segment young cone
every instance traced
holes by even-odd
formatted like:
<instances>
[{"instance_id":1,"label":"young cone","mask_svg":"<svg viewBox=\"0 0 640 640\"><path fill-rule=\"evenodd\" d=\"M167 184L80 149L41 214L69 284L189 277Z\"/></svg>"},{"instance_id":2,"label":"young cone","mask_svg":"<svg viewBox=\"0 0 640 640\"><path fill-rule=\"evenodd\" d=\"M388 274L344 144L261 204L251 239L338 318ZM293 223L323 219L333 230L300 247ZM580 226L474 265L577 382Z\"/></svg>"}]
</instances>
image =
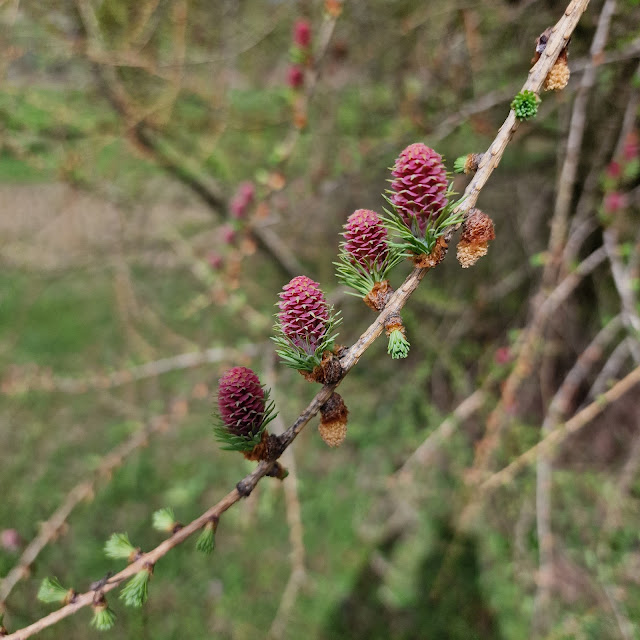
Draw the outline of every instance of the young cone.
<instances>
[{"instance_id":1,"label":"young cone","mask_svg":"<svg viewBox=\"0 0 640 640\"><path fill-rule=\"evenodd\" d=\"M447 183L448 177L441 156L436 152L422 143L415 143L405 148L397 159L392 170L391 190L388 201L392 206L392 211L387 211L386 225L400 241L393 243L401 252L412 255L414 264L422 268L435 266L443 259L446 252L446 244L444 236L448 228L461 223L463 215L459 210L460 201L455 202L450 200L454 193Z\"/></svg>"},{"instance_id":2,"label":"young cone","mask_svg":"<svg viewBox=\"0 0 640 640\"><path fill-rule=\"evenodd\" d=\"M337 277L340 282L356 291L355 295L363 296L366 304L377 311L383 307L382 300L377 302L379 291L373 292L381 287L383 282L389 284L386 279L388 272L403 259L403 255L389 244L388 231L379 215L372 210L359 209L350 215L344 226L344 241L340 245L339 262L335 263L337 270ZM380 308L374 305L381 304Z\"/></svg>"},{"instance_id":3,"label":"young cone","mask_svg":"<svg viewBox=\"0 0 640 640\"><path fill-rule=\"evenodd\" d=\"M340 322L330 308L318 283L305 276L297 276L284 286L279 296L281 300L278 304L280 310L276 327L277 336L273 339L278 347L276 351L286 365L305 374L313 373L316 368L323 366L323 355L333 349L336 334L332 334L332 328Z\"/></svg>"},{"instance_id":4,"label":"young cone","mask_svg":"<svg viewBox=\"0 0 640 640\"><path fill-rule=\"evenodd\" d=\"M294 25L293 34L293 39L295 44L302 48L308 48L311 42L311 26L308 20L304 19L298 19Z\"/></svg>"},{"instance_id":5,"label":"young cone","mask_svg":"<svg viewBox=\"0 0 640 640\"><path fill-rule=\"evenodd\" d=\"M344 248L352 263L358 264L368 270L382 267L389 254L388 233L377 213L371 210L359 209L350 215L344 227Z\"/></svg>"},{"instance_id":6,"label":"young cone","mask_svg":"<svg viewBox=\"0 0 640 640\"><path fill-rule=\"evenodd\" d=\"M261 385L258 377L250 368L238 366L227 371L219 380L217 404L218 405L217 424L214 429L217 439L224 444L224 449L245 452L251 452L262 443L263 439L268 437L265 430L267 425L275 416L273 403L268 401L268 394Z\"/></svg>"},{"instance_id":7,"label":"young cone","mask_svg":"<svg viewBox=\"0 0 640 640\"><path fill-rule=\"evenodd\" d=\"M391 188L393 192L391 201L408 229L415 230L413 235L424 235L429 220L437 218L448 203L448 184L446 171L440 155L432 149L421 143L414 143L405 148L397 159L391 173L393 177Z\"/></svg>"},{"instance_id":8,"label":"young cone","mask_svg":"<svg viewBox=\"0 0 640 640\"><path fill-rule=\"evenodd\" d=\"M279 304L280 310L278 317L284 335L297 347L308 354L313 354L326 336L329 322L329 308L318 283L305 276L299 276L292 279L283 289L279 296L282 300Z\"/></svg>"}]
</instances>

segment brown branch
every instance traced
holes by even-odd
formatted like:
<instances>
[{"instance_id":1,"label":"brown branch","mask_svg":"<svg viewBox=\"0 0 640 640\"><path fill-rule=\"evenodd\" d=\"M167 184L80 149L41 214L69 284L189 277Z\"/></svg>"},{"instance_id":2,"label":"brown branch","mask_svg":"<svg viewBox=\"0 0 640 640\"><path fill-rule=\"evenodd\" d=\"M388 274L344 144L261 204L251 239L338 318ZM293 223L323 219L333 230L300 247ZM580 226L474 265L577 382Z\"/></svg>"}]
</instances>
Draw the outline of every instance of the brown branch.
<instances>
[{"instance_id":1,"label":"brown branch","mask_svg":"<svg viewBox=\"0 0 640 640\"><path fill-rule=\"evenodd\" d=\"M485 435L477 445L475 462L469 473L470 480L477 480L485 471L491 462L491 458L497 446L508 412L508 408L514 406L520 385L531 372L536 355L538 341L549 318L578 286L584 277L606 260L605 250L601 247L588 256L573 272L564 278L558 285L536 309L534 317L513 349L519 354L514 366L503 386L500 401L488 417Z\"/></svg>"},{"instance_id":2,"label":"brown branch","mask_svg":"<svg viewBox=\"0 0 640 640\"><path fill-rule=\"evenodd\" d=\"M483 493L488 492L511 481L519 471L535 461L540 453L549 454L568 437L588 424L600 414L603 410L629 391L636 385L640 383L640 366L631 372L600 397L575 415L575 416L553 431L534 446L518 457L506 467L489 477L478 488Z\"/></svg>"},{"instance_id":3,"label":"brown branch","mask_svg":"<svg viewBox=\"0 0 640 640\"><path fill-rule=\"evenodd\" d=\"M287 448L280 459L288 471L287 481L284 485L286 512L289 531L291 570L288 580L283 591L279 605L267 636L274 639L282 638L291 612L295 604L298 593L306 578L305 563L305 552L302 521L302 512L299 498L297 472L295 457L292 448ZM278 416L274 421L274 432L277 433L285 428L282 421Z\"/></svg>"},{"instance_id":4,"label":"brown branch","mask_svg":"<svg viewBox=\"0 0 640 640\"><path fill-rule=\"evenodd\" d=\"M412 478L412 467L417 466L423 467L429 464L444 441L451 437L459 424L481 409L486 401L486 393L480 390L476 390L459 404L455 409L437 428L433 430L421 444L405 461L401 467L393 474L391 481L403 484L409 484Z\"/></svg>"},{"instance_id":5,"label":"brown branch","mask_svg":"<svg viewBox=\"0 0 640 640\"><path fill-rule=\"evenodd\" d=\"M589 94L595 82L596 72L607 40L610 22L616 6L616 0L606 0L601 12L590 50L591 59L590 63L586 68L573 106L566 155L558 181L557 195L552 222L549 246L552 264L557 260L565 240L568 216L577 172L579 157L586 121L586 113Z\"/></svg>"},{"instance_id":6,"label":"brown branch","mask_svg":"<svg viewBox=\"0 0 640 640\"><path fill-rule=\"evenodd\" d=\"M256 345L249 345L241 350L214 347L203 351L185 353L153 361L126 369L105 374L86 374L76 378L55 376L48 371L37 371L29 375L16 376L14 371L9 371L8 375L0 382L0 393L8 395L16 395L35 390L51 392L74 393L85 393L94 389L108 389L132 383L144 379L161 375L170 372L241 357L252 357L257 351Z\"/></svg>"},{"instance_id":7,"label":"brown branch","mask_svg":"<svg viewBox=\"0 0 640 640\"><path fill-rule=\"evenodd\" d=\"M536 636L547 631L548 619L548 608L551 601L551 591L553 575L553 552L554 542L551 524L552 516L551 496L552 492L552 457L542 453L538 456L536 472L536 520L539 551L539 566L536 595L534 600L533 627ZM578 358L551 401L540 432L544 438L555 429L560 421L569 411L573 398L594 364L603 356L604 349L613 339L622 325L621 316L616 316L599 332Z\"/></svg>"},{"instance_id":8,"label":"brown branch","mask_svg":"<svg viewBox=\"0 0 640 640\"><path fill-rule=\"evenodd\" d=\"M45 522L41 523L39 534L26 546L17 563L0 582L0 607L3 605L17 583L30 574L30 568L44 548L55 538L76 506L84 500L92 499L98 483L102 478L110 478L113 473L126 459L140 448L147 446L151 436L166 432L171 426L175 426L185 414L182 401L177 401L172 404L169 414L156 417L145 427L140 429L129 438L104 456L90 479L79 483L69 491L64 501Z\"/></svg>"},{"instance_id":9,"label":"brown branch","mask_svg":"<svg viewBox=\"0 0 640 640\"><path fill-rule=\"evenodd\" d=\"M558 272L555 253L560 251L566 232L566 219L571 198L564 192L565 182L559 182L549 243L550 255L542 277L542 286L534 301L532 319L521 335L516 350L518 354L515 364L503 387L500 401L489 416L485 435L478 445L473 468L470 473L470 478L477 482L491 463L491 456L496 447L508 413L508 407L512 406L522 383L528 376L532 368L536 353L536 344L543 333L550 314L555 307L550 295L546 300L544 290L550 286L553 278ZM599 25L591 45L592 59L591 71L586 70L580 87L585 87L576 99L570 127L570 136L567 154L561 174L567 178L571 177L572 185L575 171L573 156L574 150L581 143L584 126L580 121L586 106L581 103L586 100L594 79L589 76L595 73L595 62L593 54L601 51L604 46L604 37L608 31L610 0L606 0L607 3L600 14ZM577 270L564 279L571 291L578 284L574 279L578 274ZM600 261L605 255L603 249L599 249L590 256L594 261ZM562 282L556 290L558 294ZM543 54L548 51L548 44Z\"/></svg>"},{"instance_id":10,"label":"brown branch","mask_svg":"<svg viewBox=\"0 0 640 640\"><path fill-rule=\"evenodd\" d=\"M214 518L218 518L243 497L249 495L258 482L273 468L275 461L261 461L255 470L239 482L237 487L211 508L152 550L141 554L140 558L112 577L102 590L107 593L148 565L154 565L172 549L182 543ZM415 268L390 298L384 309L358 340L340 359L344 378L376 338L382 333L387 318L392 314L399 312L420 283L429 268ZM561 18L553 29L553 33L540 59L530 72L523 89L539 91L545 78L588 4L588 0L572 0ZM484 155L480 167L465 191L465 200L457 207L457 212L466 212L474 206L482 189L493 171L497 167L506 147L518 125L512 110L488 150ZM75 601L24 628L6 636L7 640L24 640L92 604L95 595L92 590L78 595ZM324 386L298 418L279 439L284 451L325 403L339 383Z\"/></svg>"}]
</instances>

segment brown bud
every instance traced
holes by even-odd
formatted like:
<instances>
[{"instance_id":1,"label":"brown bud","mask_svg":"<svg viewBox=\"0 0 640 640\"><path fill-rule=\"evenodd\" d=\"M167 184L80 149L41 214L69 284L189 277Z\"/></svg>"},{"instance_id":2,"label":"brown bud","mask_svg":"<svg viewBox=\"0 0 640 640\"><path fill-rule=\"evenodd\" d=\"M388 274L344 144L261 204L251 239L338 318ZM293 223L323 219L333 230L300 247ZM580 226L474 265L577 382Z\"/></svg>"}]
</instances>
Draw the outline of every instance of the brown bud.
<instances>
[{"instance_id":1,"label":"brown bud","mask_svg":"<svg viewBox=\"0 0 640 640\"><path fill-rule=\"evenodd\" d=\"M488 242L494 239L495 235L493 222L489 216L480 210L475 208L471 209L462 227L462 234L457 247L457 257L459 262L463 268L467 268L473 265L478 259L486 254L488 250Z\"/></svg>"},{"instance_id":2,"label":"brown bud","mask_svg":"<svg viewBox=\"0 0 640 640\"><path fill-rule=\"evenodd\" d=\"M376 282L374 286L364 298L363 297L365 304L375 311L381 311L384 307L389 297L393 292L393 291L388 280L384 280L383 282Z\"/></svg>"},{"instance_id":3,"label":"brown bud","mask_svg":"<svg viewBox=\"0 0 640 640\"><path fill-rule=\"evenodd\" d=\"M406 331L400 314L396 312L389 315L385 322L385 333L387 337L395 330L399 330L403 336L406 336Z\"/></svg>"},{"instance_id":4,"label":"brown bud","mask_svg":"<svg viewBox=\"0 0 640 640\"><path fill-rule=\"evenodd\" d=\"M438 265L443 260L446 255L447 249L448 247L447 242L444 236L440 236L437 240L434 248L430 254L423 254L415 256L413 258L414 265L419 268L432 268Z\"/></svg>"},{"instance_id":5,"label":"brown bud","mask_svg":"<svg viewBox=\"0 0 640 640\"><path fill-rule=\"evenodd\" d=\"M548 41L552 34L552 28L548 27L536 40L536 46L534 56L531 62L532 65L536 64L540 58L542 53L545 49Z\"/></svg>"},{"instance_id":6,"label":"brown bud","mask_svg":"<svg viewBox=\"0 0 640 640\"><path fill-rule=\"evenodd\" d=\"M321 364L315 367L312 372L302 371L298 371L305 379L311 382L317 382L321 384L335 384L342 378L343 372L338 356L334 353L330 351L325 351L322 358Z\"/></svg>"},{"instance_id":7,"label":"brown bud","mask_svg":"<svg viewBox=\"0 0 640 640\"><path fill-rule=\"evenodd\" d=\"M342 11L342 0L325 0L325 11L327 15L334 19L339 17Z\"/></svg>"},{"instance_id":8,"label":"brown bud","mask_svg":"<svg viewBox=\"0 0 640 640\"><path fill-rule=\"evenodd\" d=\"M347 425L348 410L341 396L334 392L329 399L321 408L321 421L319 427L320 434L325 443L331 447L337 447L342 443L346 435Z\"/></svg>"},{"instance_id":9,"label":"brown bud","mask_svg":"<svg viewBox=\"0 0 640 640\"><path fill-rule=\"evenodd\" d=\"M474 174L478 169L481 160L484 154L478 153L474 153L467 155L464 167L464 174Z\"/></svg>"},{"instance_id":10,"label":"brown bud","mask_svg":"<svg viewBox=\"0 0 640 640\"><path fill-rule=\"evenodd\" d=\"M245 458L252 461L258 461L265 460L270 461L276 459L282 452L282 447L277 436L268 434L266 430L262 432L261 442L250 451L242 452Z\"/></svg>"}]
</instances>

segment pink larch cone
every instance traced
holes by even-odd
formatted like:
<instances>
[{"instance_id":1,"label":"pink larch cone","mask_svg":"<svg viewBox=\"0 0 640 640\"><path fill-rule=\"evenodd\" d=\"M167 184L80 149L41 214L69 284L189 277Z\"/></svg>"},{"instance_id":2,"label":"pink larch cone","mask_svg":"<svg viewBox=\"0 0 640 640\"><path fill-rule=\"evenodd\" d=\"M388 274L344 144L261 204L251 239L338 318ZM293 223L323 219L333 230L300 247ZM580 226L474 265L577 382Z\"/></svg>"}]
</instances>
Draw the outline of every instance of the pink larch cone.
<instances>
[{"instance_id":1,"label":"pink larch cone","mask_svg":"<svg viewBox=\"0 0 640 640\"><path fill-rule=\"evenodd\" d=\"M220 416L224 424L231 433L237 436L251 437L259 431L264 419L266 404L264 391L261 386L258 376L249 368L238 366L227 371L219 380L218 395L218 404Z\"/></svg>"},{"instance_id":2,"label":"pink larch cone","mask_svg":"<svg viewBox=\"0 0 640 640\"><path fill-rule=\"evenodd\" d=\"M344 233L345 243L344 248L354 264L359 264L367 269L374 265L380 267L389 254L388 241L388 232L377 213L373 211L364 209L357 209L347 220Z\"/></svg>"},{"instance_id":3,"label":"pink larch cone","mask_svg":"<svg viewBox=\"0 0 640 640\"><path fill-rule=\"evenodd\" d=\"M278 317L283 333L295 345L309 354L313 354L327 332L329 321L329 308L318 283L305 276L297 276L290 281L279 295L282 300L278 303L280 310Z\"/></svg>"},{"instance_id":4,"label":"pink larch cone","mask_svg":"<svg viewBox=\"0 0 640 640\"><path fill-rule=\"evenodd\" d=\"M447 174L440 155L422 143L414 143L403 150L397 160L392 171L393 178L391 185L393 193L391 199L408 228L411 230L415 219L422 235L430 218L436 218L447 204Z\"/></svg>"}]
</instances>

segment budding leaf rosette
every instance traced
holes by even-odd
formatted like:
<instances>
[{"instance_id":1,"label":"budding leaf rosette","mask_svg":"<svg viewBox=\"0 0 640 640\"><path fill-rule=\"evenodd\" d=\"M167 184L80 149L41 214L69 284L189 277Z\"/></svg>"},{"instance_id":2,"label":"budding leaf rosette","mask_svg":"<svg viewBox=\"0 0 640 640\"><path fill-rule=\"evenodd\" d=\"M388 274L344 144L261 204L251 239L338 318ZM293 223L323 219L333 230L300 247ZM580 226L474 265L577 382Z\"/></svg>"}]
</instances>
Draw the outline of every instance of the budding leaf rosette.
<instances>
[{"instance_id":1,"label":"budding leaf rosette","mask_svg":"<svg viewBox=\"0 0 640 640\"><path fill-rule=\"evenodd\" d=\"M510 104L511 109L515 112L516 118L521 121L532 119L537 115L538 105L540 99L532 90L523 90L517 94Z\"/></svg>"},{"instance_id":2,"label":"budding leaf rosette","mask_svg":"<svg viewBox=\"0 0 640 640\"><path fill-rule=\"evenodd\" d=\"M405 148L397 159L392 169L391 189L387 200L392 208L391 212L385 209L387 225L401 241L395 245L405 251L409 251L416 256L429 255L433 250L439 237L443 235L447 228L458 224L463 220L463 214L454 212L460 201L452 202L451 198L455 195L448 183L448 177L441 155L422 143L414 143Z\"/></svg>"},{"instance_id":3,"label":"budding leaf rosette","mask_svg":"<svg viewBox=\"0 0 640 640\"><path fill-rule=\"evenodd\" d=\"M354 289L358 293L348 292L354 295L367 296L377 283L384 282L389 271L401 261L404 256L394 247L389 244L388 231L379 215L374 211L363 209L359 209L350 215L344 227L343 235L344 239L340 246L339 261L335 263L338 280L343 284Z\"/></svg>"},{"instance_id":4,"label":"budding leaf rosette","mask_svg":"<svg viewBox=\"0 0 640 640\"><path fill-rule=\"evenodd\" d=\"M278 305L280 310L275 328L277 334L273 339L277 346L276 352L287 366L303 372L312 372L314 368L321 364L323 353L332 350L336 336L333 332L340 320L328 304L318 283L305 276L297 276L287 284L279 295L281 299Z\"/></svg>"},{"instance_id":5,"label":"budding leaf rosette","mask_svg":"<svg viewBox=\"0 0 640 640\"><path fill-rule=\"evenodd\" d=\"M216 423L214 429L216 438L223 444L223 449L245 452L253 450L260 443L267 424L275 417L274 408L274 403L269 401L269 394L260 383L258 376L249 368L238 366L229 370L220 378L218 387Z\"/></svg>"}]
</instances>

